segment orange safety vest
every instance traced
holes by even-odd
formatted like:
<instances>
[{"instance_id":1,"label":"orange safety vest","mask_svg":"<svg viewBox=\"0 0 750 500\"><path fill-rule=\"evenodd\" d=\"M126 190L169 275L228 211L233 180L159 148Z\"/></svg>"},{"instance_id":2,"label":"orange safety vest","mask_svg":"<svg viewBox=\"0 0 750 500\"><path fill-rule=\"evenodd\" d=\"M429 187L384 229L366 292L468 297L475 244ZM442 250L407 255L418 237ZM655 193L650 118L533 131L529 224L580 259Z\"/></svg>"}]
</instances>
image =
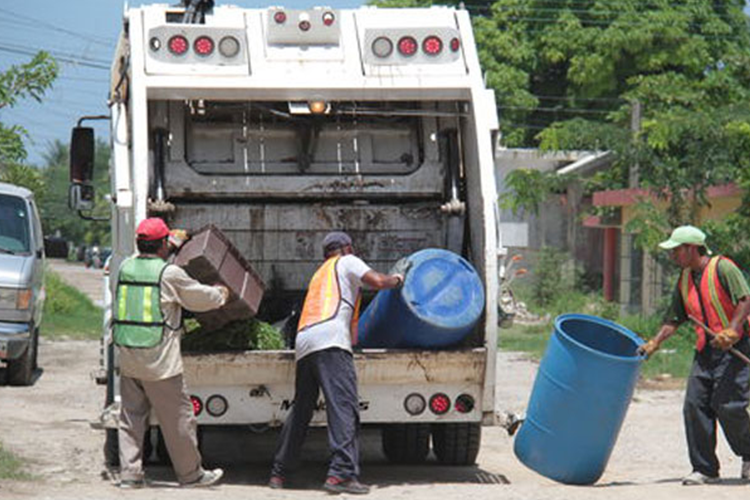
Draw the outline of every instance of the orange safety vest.
<instances>
[{"instance_id":1,"label":"orange safety vest","mask_svg":"<svg viewBox=\"0 0 750 500\"><path fill-rule=\"evenodd\" d=\"M335 317L338 312L342 301L347 303L354 309L350 325L352 345L356 345L358 338L358 323L362 293L358 293L355 304L348 303L341 295L337 269L337 265L341 256L337 255L328 259L314 274L308 287L298 327L298 333L310 327L327 321Z\"/></svg>"},{"instance_id":2,"label":"orange safety vest","mask_svg":"<svg viewBox=\"0 0 750 500\"><path fill-rule=\"evenodd\" d=\"M718 332L728 327L733 316L736 308L732 301L731 296L722 286L718 274L718 264L720 259L725 257L717 256L710 259L701 279L699 295L689 269L684 269L678 283L686 314L694 317L706 325L714 332ZM695 325L695 329L697 337L695 347L697 351L702 351L706 342L706 333L703 328ZM702 311L705 307L705 317ZM703 302L703 309L701 305L701 298Z\"/></svg>"}]
</instances>

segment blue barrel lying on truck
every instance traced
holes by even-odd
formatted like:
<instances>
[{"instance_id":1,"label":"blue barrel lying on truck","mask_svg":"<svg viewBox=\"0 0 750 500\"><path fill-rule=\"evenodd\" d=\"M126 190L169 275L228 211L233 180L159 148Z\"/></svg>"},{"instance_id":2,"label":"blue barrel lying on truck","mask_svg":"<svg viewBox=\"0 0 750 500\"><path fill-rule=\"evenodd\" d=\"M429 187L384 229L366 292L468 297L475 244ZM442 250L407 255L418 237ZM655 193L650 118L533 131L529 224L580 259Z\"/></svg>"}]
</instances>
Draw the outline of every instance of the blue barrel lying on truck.
<instances>
[{"instance_id":1,"label":"blue barrel lying on truck","mask_svg":"<svg viewBox=\"0 0 750 500\"><path fill-rule=\"evenodd\" d=\"M403 287L379 292L363 313L359 322L359 332L358 345L362 347L403 347L438 348L458 343L472 331L484 309L485 295L481 280L473 266L459 255L446 250L433 248L419 251L407 257L408 269Z\"/></svg>"}]
</instances>

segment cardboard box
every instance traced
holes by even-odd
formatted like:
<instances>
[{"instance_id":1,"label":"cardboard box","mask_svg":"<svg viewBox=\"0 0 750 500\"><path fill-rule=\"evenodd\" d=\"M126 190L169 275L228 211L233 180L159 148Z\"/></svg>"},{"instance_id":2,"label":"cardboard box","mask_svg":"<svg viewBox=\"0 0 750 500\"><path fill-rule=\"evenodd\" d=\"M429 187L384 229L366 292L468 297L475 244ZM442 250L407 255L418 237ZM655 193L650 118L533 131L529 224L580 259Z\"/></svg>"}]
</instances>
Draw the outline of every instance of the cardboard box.
<instances>
[{"instance_id":1,"label":"cardboard box","mask_svg":"<svg viewBox=\"0 0 750 500\"><path fill-rule=\"evenodd\" d=\"M226 286L230 291L230 297L226 305L216 310L194 314L205 330L217 329L232 321L251 318L257 314L265 289L263 281L239 252L219 229L212 225L208 225L195 232L192 236L180 249L175 258L174 263L185 269L190 276L204 284L212 285L220 283Z\"/></svg>"}]
</instances>

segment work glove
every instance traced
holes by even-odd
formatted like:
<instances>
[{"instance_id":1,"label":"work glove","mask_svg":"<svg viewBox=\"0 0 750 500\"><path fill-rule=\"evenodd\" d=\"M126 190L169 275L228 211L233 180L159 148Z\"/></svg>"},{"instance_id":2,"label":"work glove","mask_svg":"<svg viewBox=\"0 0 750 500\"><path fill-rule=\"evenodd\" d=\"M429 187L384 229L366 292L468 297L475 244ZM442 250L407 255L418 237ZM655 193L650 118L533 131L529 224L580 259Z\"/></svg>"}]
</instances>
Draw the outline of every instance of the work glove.
<instances>
[{"instance_id":1,"label":"work glove","mask_svg":"<svg viewBox=\"0 0 750 500\"><path fill-rule=\"evenodd\" d=\"M734 329L730 327L723 330L717 333L711 341L712 347L720 349L725 351L731 348L735 343L739 341L740 337L738 333Z\"/></svg>"},{"instance_id":2,"label":"work glove","mask_svg":"<svg viewBox=\"0 0 750 500\"><path fill-rule=\"evenodd\" d=\"M412 265L412 262L407 257L403 257L395 263L391 269L389 274L400 274L404 279Z\"/></svg>"},{"instance_id":3,"label":"work glove","mask_svg":"<svg viewBox=\"0 0 750 500\"><path fill-rule=\"evenodd\" d=\"M168 242L171 250L174 252L178 251L185 242L189 240L190 237L187 231L182 229L172 229L169 234L168 238Z\"/></svg>"},{"instance_id":4,"label":"work glove","mask_svg":"<svg viewBox=\"0 0 750 500\"><path fill-rule=\"evenodd\" d=\"M644 355L648 360L652 354L658 350L660 346L660 342L659 342L654 338L643 344L639 347L637 351L639 355Z\"/></svg>"}]
</instances>

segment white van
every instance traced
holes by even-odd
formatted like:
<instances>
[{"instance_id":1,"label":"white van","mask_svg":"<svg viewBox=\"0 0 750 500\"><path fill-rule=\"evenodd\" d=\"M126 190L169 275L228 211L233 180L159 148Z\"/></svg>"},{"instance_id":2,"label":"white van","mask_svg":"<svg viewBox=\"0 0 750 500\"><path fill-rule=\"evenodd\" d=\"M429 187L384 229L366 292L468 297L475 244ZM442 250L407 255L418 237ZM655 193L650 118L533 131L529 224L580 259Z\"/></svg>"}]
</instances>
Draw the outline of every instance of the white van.
<instances>
[{"instance_id":1,"label":"white van","mask_svg":"<svg viewBox=\"0 0 750 500\"><path fill-rule=\"evenodd\" d=\"M7 364L6 381L12 385L31 385L34 371L37 366L37 357L39 333L44 297L43 277L44 271L44 243L41 225L32 192L24 188L0 182L0 361Z\"/></svg>"}]
</instances>

